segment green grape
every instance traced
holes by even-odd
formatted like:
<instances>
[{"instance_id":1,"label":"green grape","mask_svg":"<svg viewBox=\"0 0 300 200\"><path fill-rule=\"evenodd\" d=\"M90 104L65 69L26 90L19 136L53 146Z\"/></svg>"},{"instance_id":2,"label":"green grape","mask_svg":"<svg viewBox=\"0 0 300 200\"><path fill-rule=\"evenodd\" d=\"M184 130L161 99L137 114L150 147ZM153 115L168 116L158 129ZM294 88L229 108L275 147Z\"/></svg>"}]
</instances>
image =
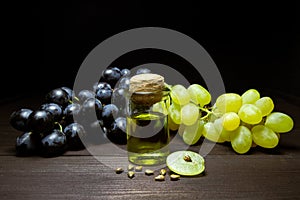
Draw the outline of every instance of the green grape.
<instances>
[{"instance_id":1,"label":"green grape","mask_svg":"<svg viewBox=\"0 0 300 200\"><path fill-rule=\"evenodd\" d=\"M214 104L211 109L211 113L212 112L210 116L209 117L210 121L213 121L217 119L222 117L223 115L223 114L216 106L216 104Z\"/></svg>"},{"instance_id":2,"label":"green grape","mask_svg":"<svg viewBox=\"0 0 300 200\"><path fill-rule=\"evenodd\" d=\"M259 99L255 102L255 104L254 105L258 107L261 111L262 112L262 116L266 116L270 114L273 110L274 109L274 105L273 100L269 97L263 97Z\"/></svg>"},{"instance_id":3,"label":"green grape","mask_svg":"<svg viewBox=\"0 0 300 200\"><path fill-rule=\"evenodd\" d=\"M277 135L269 128L263 125L256 125L251 129L252 133L253 141L258 145L265 148L273 148L277 146L279 142L279 139Z\"/></svg>"},{"instance_id":4,"label":"green grape","mask_svg":"<svg viewBox=\"0 0 300 200\"><path fill-rule=\"evenodd\" d=\"M250 149L252 145L252 134L250 130L247 127L243 126L239 126L233 133L231 136L231 145L235 152L242 154L247 153Z\"/></svg>"},{"instance_id":5,"label":"green grape","mask_svg":"<svg viewBox=\"0 0 300 200\"><path fill-rule=\"evenodd\" d=\"M215 120L214 123L215 129L220 133L220 137L225 141L229 142L231 141L230 137L233 131L228 131L224 129L222 124L222 120L223 119L219 118Z\"/></svg>"},{"instance_id":6,"label":"green grape","mask_svg":"<svg viewBox=\"0 0 300 200\"><path fill-rule=\"evenodd\" d=\"M253 124L249 124L242 121L241 121L240 125L243 126L247 127L250 131L254 125ZM263 122L263 120L259 123L259 124ZM255 125L257 125L256 123Z\"/></svg>"},{"instance_id":7,"label":"green grape","mask_svg":"<svg viewBox=\"0 0 300 200\"><path fill-rule=\"evenodd\" d=\"M234 112L227 112L229 113L225 113L222 117L222 124L224 129L228 131L232 131L238 128L240 124L240 117Z\"/></svg>"},{"instance_id":8,"label":"green grape","mask_svg":"<svg viewBox=\"0 0 300 200\"><path fill-rule=\"evenodd\" d=\"M219 96L216 101L216 106L220 112L224 113L229 112L238 112L242 104L242 100L241 96L235 93L226 93Z\"/></svg>"},{"instance_id":9,"label":"green grape","mask_svg":"<svg viewBox=\"0 0 300 200\"><path fill-rule=\"evenodd\" d=\"M168 111L166 107L164 102L159 102L155 103L152 107L152 111L154 112L158 112L163 114L166 115L168 114Z\"/></svg>"},{"instance_id":10,"label":"green grape","mask_svg":"<svg viewBox=\"0 0 300 200\"><path fill-rule=\"evenodd\" d=\"M266 117L265 126L266 126L271 129L275 132L279 133L283 133L291 131L294 125L293 119L288 115L284 113L280 112L274 112L270 114Z\"/></svg>"},{"instance_id":11,"label":"green grape","mask_svg":"<svg viewBox=\"0 0 300 200\"><path fill-rule=\"evenodd\" d=\"M254 105L252 104L243 104L238 113L238 115L243 122L250 124L258 124L262 119L262 114L260 109Z\"/></svg>"},{"instance_id":12,"label":"green grape","mask_svg":"<svg viewBox=\"0 0 300 200\"><path fill-rule=\"evenodd\" d=\"M197 120L193 125L189 126L185 126L182 137L184 142L189 145L193 145L198 142L198 141L202 135L202 131L204 124L205 123L201 120Z\"/></svg>"},{"instance_id":13,"label":"green grape","mask_svg":"<svg viewBox=\"0 0 300 200\"><path fill-rule=\"evenodd\" d=\"M216 120L215 118L213 122L211 121L214 125L217 131L220 132L224 129L222 123L222 118L216 118Z\"/></svg>"},{"instance_id":14,"label":"green grape","mask_svg":"<svg viewBox=\"0 0 300 200\"><path fill-rule=\"evenodd\" d=\"M185 105L190 102L190 96L187 90L184 86L180 85L176 85L171 88L171 90L170 94L172 101L174 101L176 104L181 105Z\"/></svg>"},{"instance_id":15,"label":"green grape","mask_svg":"<svg viewBox=\"0 0 300 200\"><path fill-rule=\"evenodd\" d=\"M187 89L192 101L196 104L198 104L202 107L210 103L211 99L211 95L210 94L205 88L198 84L193 84L189 86L188 89Z\"/></svg>"},{"instance_id":16,"label":"green grape","mask_svg":"<svg viewBox=\"0 0 300 200\"><path fill-rule=\"evenodd\" d=\"M186 126L183 124L182 123L179 127L178 132L179 136L181 136L182 137Z\"/></svg>"},{"instance_id":17,"label":"green grape","mask_svg":"<svg viewBox=\"0 0 300 200\"><path fill-rule=\"evenodd\" d=\"M173 121L171 117L170 116L169 114L168 119L168 126L169 130L175 131L178 130L179 126L179 124L177 124L174 122Z\"/></svg>"},{"instance_id":18,"label":"green grape","mask_svg":"<svg viewBox=\"0 0 300 200\"><path fill-rule=\"evenodd\" d=\"M213 142L222 143L226 141L221 137L220 138L221 132L218 131L214 125L215 124L211 122L207 122L204 126L202 131L202 135L209 140Z\"/></svg>"},{"instance_id":19,"label":"green grape","mask_svg":"<svg viewBox=\"0 0 300 200\"><path fill-rule=\"evenodd\" d=\"M250 89L248 90L241 95L242 100L242 104L254 104L260 97L260 93L255 89Z\"/></svg>"},{"instance_id":20,"label":"green grape","mask_svg":"<svg viewBox=\"0 0 300 200\"><path fill-rule=\"evenodd\" d=\"M170 106L168 112L169 110L169 115L172 120L175 124L181 124L181 109L180 105L174 104L176 103L172 103Z\"/></svg>"},{"instance_id":21,"label":"green grape","mask_svg":"<svg viewBox=\"0 0 300 200\"><path fill-rule=\"evenodd\" d=\"M187 103L189 104L184 105L181 110L181 122L186 125L188 126L194 124L197 120L199 116L199 109L196 105L192 103Z\"/></svg>"},{"instance_id":22,"label":"green grape","mask_svg":"<svg viewBox=\"0 0 300 200\"><path fill-rule=\"evenodd\" d=\"M185 176L193 176L201 174L205 169L205 161L203 157L199 154L195 152L186 150L182 150L184 151L176 151L168 155L167 159L166 160L166 164L169 169L175 173Z\"/></svg>"}]
</instances>

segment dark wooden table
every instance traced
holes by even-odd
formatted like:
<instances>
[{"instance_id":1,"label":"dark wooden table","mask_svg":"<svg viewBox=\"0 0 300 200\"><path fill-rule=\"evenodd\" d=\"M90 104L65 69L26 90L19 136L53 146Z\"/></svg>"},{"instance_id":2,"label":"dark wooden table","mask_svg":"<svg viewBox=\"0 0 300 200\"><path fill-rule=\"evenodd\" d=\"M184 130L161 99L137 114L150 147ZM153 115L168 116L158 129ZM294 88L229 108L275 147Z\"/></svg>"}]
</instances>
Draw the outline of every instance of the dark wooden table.
<instances>
[{"instance_id":1,"label":"dark wooden table","mask_svg":"<svg viewBox=\"0 0 300 200\"><path fill-rule=\"evenodd\" d=\"M210 153L205 156L206 168L204 175L194 177L182 177L177 181L170 181L167 177L164 182L153 181L153 176L147 176L139 172L134 179L129 179L125 174L115 174L114 169L107 164L111 161L112 165L127 166L126 155L114 153L94 156L87 150L67 152L62 156L52 158L32 157L16 157L14 147L16 138L20 133L8 125L8 118L11 112L19 108L38 106L42 98L41 94L30 97L22 98L11 101L2 102L0 106L1 110L0 133L0 199L37 199L41 200L52 199L72 200L79 199L145 199L234 199L300 199L300 110L299 99L287 96L274 95L275 110L285 112L292 116L295 122L295 127L290 133L282 134L277 148L270 150L266 150L258 148L252 149L247 155L238 155L231 149L230 145L222 144L215 145ZM175 142L176 148L188 148L179 140ZM198 151L201 146L192 146L191 150Z\"/></svg>"}]
</instances>

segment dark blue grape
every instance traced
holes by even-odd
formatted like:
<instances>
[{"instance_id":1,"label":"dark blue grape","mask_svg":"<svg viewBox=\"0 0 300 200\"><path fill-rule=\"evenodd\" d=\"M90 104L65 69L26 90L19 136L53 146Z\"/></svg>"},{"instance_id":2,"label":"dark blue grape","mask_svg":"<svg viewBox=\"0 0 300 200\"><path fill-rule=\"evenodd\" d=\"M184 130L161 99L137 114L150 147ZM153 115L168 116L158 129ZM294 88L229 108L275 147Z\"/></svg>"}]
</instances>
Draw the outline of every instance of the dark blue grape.
<instances>
[{"instance_id":1,"label":"dark blue grape","mask_svg":"<svg viewBox=\"0 0 300 200\"><path fill-rule=\"evenodd\" d=\"M27 125L30 130L37 133L44 133L50 131L48 130L52 130L55 124L53 123L55 122L53 116L49 111L43 110L36 110L31 113L28 118Z\"/></svg>"},{"instance_id":2,"label":"dark blue grape","mask_svg":"<svg viewBox=\"0 0 300 200\"><path fill-rule=\"evenodd\" d=\"M63 119L66 125L74 122L74 116L79 114L81 107L81 105L77 103L71 103L73 104L69 104L63 111Z\"/></svg>"},{"instance_id":3,"label":"dark blue grape","mask_svg":"<svg viewBox=\"0 0 300 200\"><path fill-rule=\"evenodd\" d=\"M131 72L130 70L125 68L126 69L122 69L121 71L121 75L124 77L125 77L128 76L126 77L130 76Z\"/></svg>"},{"instance_id":4,"label":"dark blue grape","mask_svg":"<svg viewBox=\"0 0 300 200\"><path fill-rule=\"evenodd\" d=\"M106 134L107 138L112 142L116 144L126 144L127 142L126 125L126 118L122 117L119 117L115 119L115 120L111 125L108 130Z\"/></svg>"},{"instance_id":5,"label":"dark blue grape","mask_svg":"<svg viewBox=\"0 0 300 200\"><path fill-rule=\"evenodd\" d=\"M105 104L109 104L111 103L112 91L112 90L101 89L99 90L98 90L96 94L96 98L101 101L101 103Z\"/></svg>"},{"instance_id":6,"label":"dark blue grape","mask_svg":"<svg viewBox=\"0 0 300 200\"><path fill-rule=\"evenodd\" d=\"M80 91L79 91L77 96L79 100L80 103L83 103L86 99L95 97L95 93L93 91L85 89L84 89Z\"/></svg>"},{"instance_id":7,"label":"dark blue grape","mask_svg":"<svg viewBox=\"0 0 300 200\"><path fill-rule=\"evenodd\" d=\"M63 87L59 87L62 89L67 92L68 96L69 99L73 99L74 96L75 98L75 93L74 92L71 88L64 86Z\"/></svg>"},{"instance_id":8,"label":"dark blue grape","mask_svg":"<svg viewBox=\"0 0 300 200\"><path fill-rule=\"evenodd\" d=\"M31 132L25 132L16 138L16 145L15 143L16 151L16 156L31 156L37 154L37 153L39 149L41 138L39 134L35 134Z\"/></svg>"},{"instance_id":9,"label":"dark blue grape","mask_svg":"<svg viewBox=\"0 0 300 200\"><path fill-rule=\"evenodd\" d=\"M46 104L42 104L39 109L41 110L45 110L50 112L52 114L53 118L54 121L58 122L62 119L63 115L63 110L61 106L55 103L44 103Z\"/></svg>"},{"instance_id":10,"label":"dark blue grape","mask_svg":"<svg viewBox=\"0 0 300 200\"><path fill-rule=\"evenodd\" d=\"M47 93L45 97L46 103L55 103L63 107L67 106L71 101L72 100L68 95L68 93L64 90L60 88L57 88L52 90L48 93Z\"/></svg>"},{"instance_id":11,"label":"dark blue grape","mask_svg":"<svg viewBox=\"0 0 300 200\"><path fill-rule=\"evenodd\" d=\"M105 89L106 90L112 90L112 88L110 84L106 82L97 82L93 87L93 89L95 93L99 90Z\"/></svg>"},{"instance_id":12,"label":"dark blue grape","mask_svg":"<svg viewBox=\"0 0 300 200\"><path fill-rule=\"evenodd\" d=\"M52 132L42 138L41 143L41 152L40 150L41 156L48 157L60 156L61 155L67 150L67 141L66 136L62 131L57 129L53 129Z\"/></svg>"},{"instance_id":13,"label":"dark blue grape","mask_svg":"<svg viewBox=\"0 0 300 200\"><path fill-rule=\"evenodd\" d=\"M116 105L119 109L121 112L121 110L125 110L126 104L126 100L125 95L127 94L125 94L127 90L126 90L122 88L117 88L113 91L112 98L112 104Z\"/></svg>"},{"instance_id":14,"label":"dark blue grape","mask_svg":"<svg viewBox=\"0 0 300 200\"><path fill-rule=\"evenodd\" d=\"M141 68L137 70L136 74L144 74L151 73L151 70L147 68Z\"/></svg>"},{"instance_id":15,"label":"dark blue grape","mask_svg":"<svg viewBox=\"0 0 300 200\"><path fill-rule=\"evenodd\" d=\"M84 128L81 124L75 122L68 125L64 128L64 134L66 135L68 148L70 150L80 150L85 148L84 144L83 144L81 139L82 137L86 137L86 133L87 134Z\"/></svg>"},{"instance_id":16,"label":"dark blue grape","mask_svg":"<svg viewBox=\"0 0 300 200\"><path fill-rule=\"evenodd\" d=\"M113 88L115 85L121 77L122 76L121 73L120 69L119 69L115 67L114 68L110 68L106 69L102 72L102 78L105 82L109 83Z\"/></svg>"},{"instance_id":17,"label":"dark blue grape","mask_svg":"<svg viewBox=\"0 0 300 200\"><path fill-rule=\"evenodd\" d=\"M29 116L33 111L31 109L23 108L24 109L20 109L13 112L12 113L10 116L9 121L10 125L17 130L25 132L25 131L29 131L29 129L27 125L28 118Z\"/></svg>"},{"instance_id":18,"label":"dark blue grape","mask_svg":"<svg viewBox=\"0 0 300 200\"><path fill-rule=\"evenodd\" d=\"M90 122L90 123L95 121L94 119L93 121L95 114L97 118L97 119L101 119L102 113L102 109L103 107L101 101L95 98L90 98L86 100L85 100L81 106L80 113L80 117L83 117L83 120Z\"/></svg>"},{"instance_id":19,"label":"dark blue grape","mask_svg":"<svg viewBox=\"0 0 300 200\"><path fill-rule=\"evenodd\" d=\"M128 77L124 77L122 78L121 78L118 84L118 88L122 88L128 90L130 85L130 78Z\"/></svg>"},{"instance_id":20,"label":"dark blue grape","mask_svg":"<svg viewBox=\"0 0 300 200\"><path fill-rule=\"evenodd\" d=\"M108 104L104 106L102 112L102 118L103 122L106 127L111 125L114 121L114 118L118 116L119 110L117 106L113 104Z\"/></svg>"}]
</instances>

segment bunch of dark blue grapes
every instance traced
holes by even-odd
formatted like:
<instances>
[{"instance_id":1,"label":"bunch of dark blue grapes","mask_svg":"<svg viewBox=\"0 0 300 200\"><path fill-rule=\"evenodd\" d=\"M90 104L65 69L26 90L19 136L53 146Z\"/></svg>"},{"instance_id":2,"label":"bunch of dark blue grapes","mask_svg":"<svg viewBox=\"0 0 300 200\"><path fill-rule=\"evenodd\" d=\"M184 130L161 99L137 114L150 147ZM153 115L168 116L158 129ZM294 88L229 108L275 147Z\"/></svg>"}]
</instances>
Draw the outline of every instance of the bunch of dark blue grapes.
<instances>
[{"instance_id":1,"label":"bunch of dark blue grapes","mask_svg":"<svg viewBox=\"0 0 300 200\"><path fill-rule=\"evenodd\" d=\"M21 132L19 136L16 139L16 154L19 156L40 155L46 157L51 157L60 155L69 149L77 150L85 148L79 137L86 134L84 127L81 124L74 122L72 114L76 112L81 108L71 101L74 95L73 91L68 87L59 87L61 88L56 88L50 91L45 96L44 100L39 107L34 109L30 108L22 108L13 112L10 116L9 120L12 127Z\"/></svg>"},{"instance_id":2,"label":"bunch of dark blue grapes","mask_svg":"<svg viewBox=\"0 0 300 200\"><path fill-rule=\"evenodd\" d=\"M79 91L75 94L74 90L68 87L61 87L53 89L46 94L44 100L37 109L24 108L14 111L10 116L9 122L12 127L21 132L17 138L15 143L17 156L24 156L39 155L45 157L52 157L61 155L68 151L83 150L91 142L96 144L104 142L103 137L116 144L125 145L127 141L126 130L126 115L125 111L126 103L125 94L129 88L131 72L129 69L121 69L117 67L111 67L102 71L101 77L95 84L88 88ZM142 68L137 70L135 74L146 73L150 73L150 69ZM88 141L86 144L82 141Z\"/></svg>"}]
</instances>

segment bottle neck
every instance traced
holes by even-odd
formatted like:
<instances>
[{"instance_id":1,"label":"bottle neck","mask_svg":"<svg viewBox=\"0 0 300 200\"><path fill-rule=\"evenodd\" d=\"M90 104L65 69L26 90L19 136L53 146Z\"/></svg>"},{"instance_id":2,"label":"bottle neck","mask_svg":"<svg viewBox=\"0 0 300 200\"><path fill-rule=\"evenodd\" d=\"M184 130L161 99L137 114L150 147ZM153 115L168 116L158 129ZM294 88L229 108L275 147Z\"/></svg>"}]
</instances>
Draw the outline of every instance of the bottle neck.
<instances>
[{"instance_id":1,"label":"bottle neck","mask_svg":"<svg viewBox=\"0 0 300 200\"><path fill-rule=\"evenodd\" d=\"M169 91L160 91L160 93L150 93L146 92L140 93L142 92L137 93L133 93L129 98L126 99L128 100L127 105L128 105L127 114L130 116L143 113L148 113L152 112L153 105L160 102L164 104L165 105L167 100L169 99Z\"/></svg>"}]
</instances>

